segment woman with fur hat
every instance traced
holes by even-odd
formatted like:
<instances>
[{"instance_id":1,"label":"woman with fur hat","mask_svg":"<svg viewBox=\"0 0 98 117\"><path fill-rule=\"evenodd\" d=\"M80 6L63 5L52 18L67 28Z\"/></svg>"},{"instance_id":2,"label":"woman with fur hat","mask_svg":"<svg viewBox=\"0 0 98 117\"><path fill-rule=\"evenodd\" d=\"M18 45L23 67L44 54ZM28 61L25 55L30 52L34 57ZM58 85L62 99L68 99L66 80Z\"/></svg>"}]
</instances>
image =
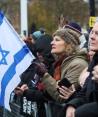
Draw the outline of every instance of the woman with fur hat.
<instances>
[{"instance_id":1,"label":"woman with fur hat","mask_svg":"<svg viewBox=\"0 0 98 117\"><path fill-rule=\"evenodd\" d=\"M62 103L66 101L73 93L75 89L73 88L72 83L77 89L78 83L78 78L83 69L88 65L86 61L86 53L80 52L79 51L79 38L76 38L76 35L73 33L69 32L69 30L65 29L61 29L56 31L53 35L53 41L51 42L52 48L51 53L56 55L56 61L54 65L55 69L53 77L49 74L44 66L44 65L36 63L34 64L36 65L38 70L37 69L38 74L42 77L41 80L45 87L45 89L53 99L54 100L57 102ZM64 88L64 84L61 83L63 79L68 80L66 81L65 82L65 86ZM70 88L66 87L69 83L70 85L71 83ZM60 86L58 85L59 83L60 81ZM67 85L66 83L67 82Z\"/></svg>"}]
</instances>

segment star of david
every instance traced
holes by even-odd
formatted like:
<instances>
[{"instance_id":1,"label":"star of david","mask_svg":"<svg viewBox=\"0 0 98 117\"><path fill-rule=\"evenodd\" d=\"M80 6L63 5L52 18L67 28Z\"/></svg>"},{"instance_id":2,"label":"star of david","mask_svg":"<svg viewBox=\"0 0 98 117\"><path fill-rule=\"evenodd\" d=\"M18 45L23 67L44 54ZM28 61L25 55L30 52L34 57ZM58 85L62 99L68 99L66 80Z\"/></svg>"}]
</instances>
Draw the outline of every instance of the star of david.
<instances>
[{"instance_id":1,"label":"star of david","mask_svg":"<svg viewBox=\"0 0 98 117\"><path fill-rule=\"evenodd\" d=\"M9 53L9 51L3 50L0 45L0 66L2 64L7 65L6 57Z\"/></svg>"}]
</instances>

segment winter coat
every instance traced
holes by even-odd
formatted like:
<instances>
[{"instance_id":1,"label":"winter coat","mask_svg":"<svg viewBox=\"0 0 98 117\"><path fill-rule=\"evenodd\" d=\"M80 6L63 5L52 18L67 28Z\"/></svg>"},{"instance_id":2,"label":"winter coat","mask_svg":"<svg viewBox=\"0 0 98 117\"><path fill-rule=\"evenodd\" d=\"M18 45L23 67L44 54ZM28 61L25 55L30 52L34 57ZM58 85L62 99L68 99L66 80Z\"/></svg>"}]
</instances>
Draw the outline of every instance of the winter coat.
<instances>
[{"instance_id":1,"label":"winter coat","mask_svg":"<svg viewBox=\"0 0 98 117\"><path fill-rule=\"evenodd\" d=\"M61 80L65 78L67 78L73 85L74 83L76 87L77 86L78 80L78 78L80 74L85 67L87 67L88 64L86 60L87 60L86 56L87 57L85 52L79 52L76 54L74 54L64 59L61 65ZM53 99L57 102L61 103L65 102L65 100L60 98L59 95L59 93L57 89L57 81L53 78L52 78L50 74L47 73L46 72L44 76L41 80L45 87L45 89Z\"/></svg>"}]
</instances>

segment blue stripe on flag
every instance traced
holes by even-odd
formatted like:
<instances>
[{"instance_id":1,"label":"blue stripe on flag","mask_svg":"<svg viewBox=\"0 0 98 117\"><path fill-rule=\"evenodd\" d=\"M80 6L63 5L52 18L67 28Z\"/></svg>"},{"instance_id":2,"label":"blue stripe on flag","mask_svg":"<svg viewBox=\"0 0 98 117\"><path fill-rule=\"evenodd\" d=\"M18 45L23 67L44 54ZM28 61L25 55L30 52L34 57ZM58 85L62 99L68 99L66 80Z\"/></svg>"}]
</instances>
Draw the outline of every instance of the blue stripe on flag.
<instances>
[{"instance_id":1,"label":"blue stripe on flag","mask_svg":"<svg viewBox=\"0 0 98 117\"><path fill-rule=\"evenodd\" d=\"M0 11L0 26L3 22L4 15L2 11Z\"/></svg>"},{"instance_id":2,"label":"blue stripe on flag","mask_svg":"<svg viewBox=\"0 0 98 117\"><path fill-rule=\"evenodd\" d=\"M2 88L1 92L0 101L0 105L4 106L4 99L6 86L7 86L9 82L15 74L16 72L16 68L17 64L19 64L26 55L28 52L29 54L29 51L26 45L14 56L14 61L8 69L4 75L4 76L1 83L1 90Z\"/></svg>"}]
</instances>

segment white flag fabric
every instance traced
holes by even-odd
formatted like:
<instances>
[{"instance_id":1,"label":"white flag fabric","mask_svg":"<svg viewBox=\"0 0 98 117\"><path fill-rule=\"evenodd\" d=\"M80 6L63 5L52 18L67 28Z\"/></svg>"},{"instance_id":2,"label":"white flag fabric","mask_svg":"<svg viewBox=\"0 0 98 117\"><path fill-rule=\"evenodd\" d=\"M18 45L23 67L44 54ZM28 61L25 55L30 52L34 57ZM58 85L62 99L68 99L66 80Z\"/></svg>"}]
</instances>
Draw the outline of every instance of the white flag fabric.
<instances>
[{"instance_id":1,"label":"white flag fabric","mask_svg":"<svg viewBox=\"0 0 98 117\"><path fill-rule=\"evenodd\" d=\"M19 76L30 66L31 62L32 60L33 62L34 57L29 50L25 43L21 40L19 36L15 31L14 29L8 21L6 17L0 12L0 105L5 107L6 109L10 110L9 101L11 92L12 92L19 83L20 82L20 78Z\"/></svg>"}]
</instances>

